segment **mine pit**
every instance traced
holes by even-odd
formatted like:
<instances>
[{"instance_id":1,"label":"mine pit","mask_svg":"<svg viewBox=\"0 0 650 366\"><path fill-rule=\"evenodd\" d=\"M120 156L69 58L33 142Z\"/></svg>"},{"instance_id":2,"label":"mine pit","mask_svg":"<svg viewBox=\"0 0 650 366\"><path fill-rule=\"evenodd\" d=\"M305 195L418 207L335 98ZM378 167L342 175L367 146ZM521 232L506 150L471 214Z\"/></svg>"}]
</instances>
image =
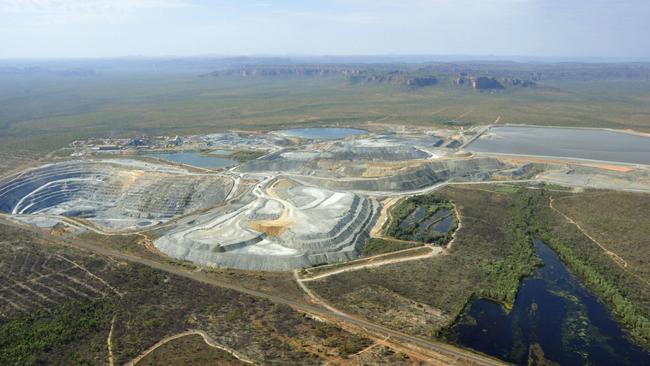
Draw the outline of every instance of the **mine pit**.
<instances>
[{"instance_id":1,"label":"mine pit","mask_svg":"<svg viewBox=\"0 0 650 366\"><path fill-rule=\"evenodd\" d=\"M225 176L192 174L181 169L124 159L120 159L99 161L80 160L44 165L4 179L0 181L0 210L6 213L16 215L57 216L82 218L106 230L125 230L153 225L190 212L215 205L224 200L233 187L233 179Z\"/></svg>"}]
</instances>

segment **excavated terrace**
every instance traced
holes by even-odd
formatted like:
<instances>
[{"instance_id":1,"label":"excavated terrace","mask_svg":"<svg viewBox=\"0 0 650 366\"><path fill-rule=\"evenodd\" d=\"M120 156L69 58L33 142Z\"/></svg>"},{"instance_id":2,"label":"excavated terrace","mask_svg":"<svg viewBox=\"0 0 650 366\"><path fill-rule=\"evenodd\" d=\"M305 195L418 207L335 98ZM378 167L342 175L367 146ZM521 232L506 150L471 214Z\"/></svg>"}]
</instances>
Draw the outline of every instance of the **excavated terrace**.
<instances>
[{"instance_id":1,"label":"excavated terrace","mask_svg":"<svg viewBox=\"0 0 650 366\"><path fill-rule=\"evenodd\" d=\"M161 237L154 243L159 250L173 257L189 260L203 265L258 270L283 271L319 264L349 260L359 255L379 210L379 205L376 200L346 192L339 192L301 185L293 181L279 179L265 184L264 188L255 188L257 199L235 211L215 218L201 225L179 229Z\"/></svg>"},{"instance_id":2,"label":"excavated terrace","mask_svg":"<svg viewBox=\"0 0 650 366\"><path fill-rule=\"evenodd\" d=\"M140 228L157 224L186 213L215 205L223 201L233 187L234 182L232 178L226 176L193 174L185 170L166 166L125 159L113 160L77 160L43 165L0 180L0 211L16 215L37 215L49 216L56 215L86 219L101 228L112 230Z\"/></svg>"},{"instance_id":3,"label":"excavated terrace","mask_svg":"<svg viewBox=\"0 0 650 366\"><path fill-rule=\"evenodd\" d=\"M467 140L457 131L420 131L416 133L371 133L339 139L308 139L288 137L272 133L225 133L190 137L191 144L164 150L170 152L199 147L203 153L222 148L230 151L261 152L266 155L220 173L182 167L164 162L155 163L129 158L71 160L43 165L0 179L0 211L26 224L49 227L61 222L80 230L96 230L106 233L148 230L153 233L155 247L165 255L203 265L251 270L286 271L315 265L349 260L359 255L379 215L381 197L418 194L446 182L471 182L531 179L573 186L650 191L650 168L643 166L619 166L594 162L555 161L545 157L499 156L447 148L451 141Z\"/></svg>"}]
</instances>

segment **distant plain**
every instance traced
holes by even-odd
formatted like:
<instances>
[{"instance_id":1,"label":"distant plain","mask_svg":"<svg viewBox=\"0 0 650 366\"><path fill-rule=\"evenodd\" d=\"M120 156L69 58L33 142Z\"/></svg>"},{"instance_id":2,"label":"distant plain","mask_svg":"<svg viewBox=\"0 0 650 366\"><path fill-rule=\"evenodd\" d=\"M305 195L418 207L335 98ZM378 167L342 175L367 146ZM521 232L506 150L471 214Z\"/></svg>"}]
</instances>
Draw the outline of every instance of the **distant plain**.
<instances>
[{"instance_id":1,"label":"distant plain","mask_svg":"<svg viewBox=\"0 0 650 366\"><path fill-rule=\"evenodd\" d=\"M361 126L370 120L388 125L413 125L438 127L451 120L465 125L499 123L616 128L650 132L650 80L640 79L579 81L575 80L541 80L536 88L526 89L521 88L490 92L454 87L452 79L442 79L437 86L412 90L400 85L376 83L351 84L339 77L307 78L266 78L254 79L201 77L194 73L160 74L103 74L86 77L66 77L53 75L16 76L0 75L0 153L38 155L66 146L75 139L91 137L205 133L236 129L273 129L322 125Z\"/></svg>"}]
</instances>

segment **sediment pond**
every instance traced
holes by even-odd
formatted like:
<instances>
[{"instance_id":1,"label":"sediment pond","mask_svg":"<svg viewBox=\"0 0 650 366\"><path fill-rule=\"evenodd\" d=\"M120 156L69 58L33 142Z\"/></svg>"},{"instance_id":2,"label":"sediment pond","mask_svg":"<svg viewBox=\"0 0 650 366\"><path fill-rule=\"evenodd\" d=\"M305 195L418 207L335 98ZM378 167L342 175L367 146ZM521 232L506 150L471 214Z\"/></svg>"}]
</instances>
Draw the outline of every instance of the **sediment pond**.
<instances>
[{"instance_id":1,"label":"sediment pond","mask_svg":"<svg viewBox=\"0 0 650 366\"><path fill-rule=\"evenodd\" d=\"M191 152L147 153L145 156L163 160L209 169L217 169L232 166L238 164L234 160L218 156L217 154L206 154L196 151L190 151Z\"/></svg>"},{"instance_id":2,"label":"sediment pond","mask_svg":"<svg viewBox=\"0 0 650 366\"><path fill-rule=\"evenodd\" d=\"M650 355L630 340L602 303L573 276L550 248L540 241L534 241L535 249L545 265L535 271L534 275L523 280L512 310L508 312L499 304L483 299L475 299L468 305L456 324L446 331L444 336L453 343L479 351L519 365L528 365L529 355L538 359L542 357L562 365L650 365Z\"/></svg>"},{"instance_id":3,"label":"sediment pond","mask_svg":"<svg viewBox=\"0 0 650 366\"><path fill-rule=\"evenodd\" d=\"M466 147L467 151L503 154L514 154L519 155L585 159L625 163L650 165L650 137L608 130L592 129L537 127L500 126L493 127L483 135Z\"/></svg>"},{"instance_id":4,"label":"sediment pond","mask_svg":"<svg viewBox=\"0 0 650 366\"><path fill-rule=\"evenodd\" d=\"M285 135L304 138L307 139L337 139L344 138L348 136L368 134L368 131L360 129L348 128L297 128L275 131Z\"/></svg>"}]
</instances>

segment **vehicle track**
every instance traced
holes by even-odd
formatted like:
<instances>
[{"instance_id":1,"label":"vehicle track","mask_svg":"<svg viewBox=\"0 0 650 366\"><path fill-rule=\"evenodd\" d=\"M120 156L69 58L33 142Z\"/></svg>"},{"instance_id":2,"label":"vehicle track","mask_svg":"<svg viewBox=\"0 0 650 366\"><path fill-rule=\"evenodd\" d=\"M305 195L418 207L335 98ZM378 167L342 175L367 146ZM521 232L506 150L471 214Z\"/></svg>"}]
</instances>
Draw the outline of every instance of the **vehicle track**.
<instances>
[{"instance_id":1,"label":"vehicle track","mask_svg":"<svg viewBox=\"0 0 650 366\"><path fill-rule=\"evenodd\" d=\"M114 358L112 340L113 333L116 319L116 315L114 315L111 322L111 326L107 338L107 345L109 361L109 366L114 366Z\"/></svg>"},{"instance_id":2,"label":"vehicle track","mask_svg":"<svg viewBox=\"0 0 650 366\"><path fill-rule=\"evenodd\" d=\"M151 347L126 364L128 366L133 366L135 365L148 355L165 344L176 339L191 335L198 335L202 337L205 343L211 347L219 349L228 353L239 360L246 363L255 364L254 362L240 355L235 351L216 343L205 331L199 330L189 330L163 338Z\"/></svg>"},{"instance_id":3,"label":"vehicle track","mask_svg":"<svg viewBox=\"0 0 650 366\"><path fill-rule=\"evenodd\" d=\"M342 273L359 270L366 268L371 268L385 265L405 262L430 258L438 255L443 252L442 248L429 246L430 251L428 253L409 257L404 257L389 259L386 260L355 265L333 270L329 272L311 277L303 278L298 278L297 281L304 282L314 281L317 280ZM372 257L369 257L368 260L372 260ZM423 247L418 247L415 249L419 249Z\"/></svg>"},{"instance_id":4,"label":"vehicle track","mask_svg":"<svg viewBox=\"0 0 650 366\"><path fill-rule=\"evenodd\" d=\"M386 265L430 258L442 254L446 254L455 241L457 234L462 227L461 215L456 205L452 202L455 214L458 221L458 224L452 235L451 239L445 247L423 246L430 249L429 253L412 256L389 259L381 261L374 261L375 259L399 253L418 250L422 248L422 246L393 252L380 254L378 255L360 259L357 261L369 262L350 266L346 266L342 268L337 268L325 273L311 277L300 278L298 271L294 271L294 276L298 282L305 282L314 281L334 275L347 272L354 271L366 268L371 268ZM391 240L396 240L393 238L387 238Z\"/></svg>"},{"instance_id":5,"label":"vehicle track","mask_svg":"<svg viewBox=\"0 0 650 366\"><path fill-rule=\"evenodd\" d=\"M190 272L182 267L156 261L124 253L75 238L52 238L39 229L21 225L0 217L0 221L8 225L30 231L41 237L46 238L51 243L91 252L101 255L143 265L175 275L181 276L201 283L237 291L252 296L266 299L272 302L288 305L297 310L336 324L343 324L349 327L364 331L378 338L384 338L388 337L402 347L410 346L434 354L442 355L455 359L461 359L474 364L491 366L504 365L502 361L468 350L461 349L452 345L410 335L343 313L334 308L328 308L321 304L320 306L283 298L283 297L269 294L218 280L205 273L194 271Z\"/></svg>"},{"instance_id":6,"label":"vehicle track","mask_svg":"<svg viewBox=\"0 0 650 366\"><path fill-rule=\"evenodd\" d=\"M552 205L555 199L551 196L549 199L549 207L555 212L561 216L567 221L575 226L579 231L600 248L611 258L614 263L627 273L633 276L647 285L650 286L650 282L637 274L630 271L628 267L628 263L619 255L611 250L587 233L577 222L567 215Z\"/></svg>"}]
</instances>

